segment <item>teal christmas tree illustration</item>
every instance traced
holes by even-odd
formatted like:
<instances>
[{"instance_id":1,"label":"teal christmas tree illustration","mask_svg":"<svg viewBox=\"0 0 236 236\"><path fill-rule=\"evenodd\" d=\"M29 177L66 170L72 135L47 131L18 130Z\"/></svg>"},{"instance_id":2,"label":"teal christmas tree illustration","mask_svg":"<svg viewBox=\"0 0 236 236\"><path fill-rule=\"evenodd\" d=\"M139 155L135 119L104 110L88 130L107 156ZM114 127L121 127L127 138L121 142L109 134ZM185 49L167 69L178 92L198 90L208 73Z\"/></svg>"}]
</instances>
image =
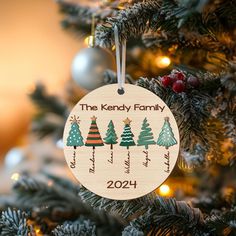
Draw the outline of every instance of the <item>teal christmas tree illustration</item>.
<instances>
[{"instance_id":1,"label":"teal christmas tree illustration","mask_svg":"<svg viewBox=\"0 0 236 236\"><path fill-rule=\"evenodd\" d=\"M75 147L81 146L85 145L84 144L79 125L80 120L74 116L75 117L71 117L71 128L69 132L69 134L67 140L67 146L73 146L75 150L77 148Z\"/></svg>"},{"instance_id":2,"label":"teal christmas tree illustration","mask_svg":"<svg viewBox=\"0 0 236 236\"><path fill-rule=\"evenodd\" d=\"M172 146L176 144L177 144L177 142L175 138L171 127L169 121L169 117L165 117L165 119L164 124L160 133L157 141L157 145L162 146L163 146L167 149L171 146Z\"/></svg>"},{"instance_id":3,"label":"teal christmas tree illustration","mask_svg":"<svg viewBox=\"0 0 236 236\"><path fill-rule=\"evenodd\" d=\"M123 121L125 125L123 132L121 136L122 139L120 143L120 146L126 146L128 150L129 148L129 146L134 146L136 145L133 139L134 136L132 132L131 133L131 129L130 125L131 121L129 118L127 118Z\"/></svg>"},{"instance_id":4,"label":"teal christmas tree illustration","mask_svg":"<svg viewBox=\"0 0 236 236\"><path fill-rule=\"evenodd\" d=\"M116 144L117 144L117 140L118 138L115 131L114 125L112 120L111 119L108 125L108 129L106 133L106 138L105 136L104 141L106 144L110 144L111 149L113 149L113 145Z\"/></svg>"},{"instance_id":5,"label":"teal christmas tree illustration","mask_svg":"<svg viewBox=\"0 0 236 236\"><path fill-rule=\"evenodd\" d=\"M141 131L138 138L137 145L138 146L145 146L145 149L148 149L148 146L151 145L156 144L156 141L155 143L153 135L152 130L149 126L149 122L148 124L147 119L146 117L143 121Z\"/></svg>"}]
</instances>

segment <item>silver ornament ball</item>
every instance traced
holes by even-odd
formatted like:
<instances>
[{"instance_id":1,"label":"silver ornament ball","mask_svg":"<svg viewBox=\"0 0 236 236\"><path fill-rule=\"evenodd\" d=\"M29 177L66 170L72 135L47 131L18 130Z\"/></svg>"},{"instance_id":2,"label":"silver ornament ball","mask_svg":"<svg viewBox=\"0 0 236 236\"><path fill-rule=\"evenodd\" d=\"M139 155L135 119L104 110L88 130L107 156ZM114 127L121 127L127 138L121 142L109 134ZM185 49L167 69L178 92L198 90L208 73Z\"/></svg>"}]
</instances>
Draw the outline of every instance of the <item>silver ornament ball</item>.
<instances>
[{"instance_id":1,"label":"silver ornament ball","mask_svg":"<svg viewBox=\"0 0 236 236\"><path fill-rule=\"evenodd\" d=\"M114 57L108 50L97 47L92 47L90 48L86 48L81 50L75 57L72 64L72 77L77 84L82 87L88 90L92 90L102 86L105 84L104 77L104 73L107 69L114 70L115 70L115 61Z\"/></svg>"}]
</instances>

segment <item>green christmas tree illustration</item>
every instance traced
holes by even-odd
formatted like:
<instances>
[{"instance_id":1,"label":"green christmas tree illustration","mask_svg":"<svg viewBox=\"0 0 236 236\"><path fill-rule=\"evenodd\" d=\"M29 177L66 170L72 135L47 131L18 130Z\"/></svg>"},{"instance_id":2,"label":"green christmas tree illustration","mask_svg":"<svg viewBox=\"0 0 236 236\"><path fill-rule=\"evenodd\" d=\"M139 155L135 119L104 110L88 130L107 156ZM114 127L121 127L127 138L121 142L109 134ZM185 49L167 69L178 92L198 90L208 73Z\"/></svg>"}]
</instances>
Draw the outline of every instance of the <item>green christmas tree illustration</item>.
<instances>
[{"instance_id":1,"label":"green christmas tree illustration","mask_svg":"<svg viewBox=\"0 0 236 236\"><path fill-rule=\"evenodd\" d=\"M82 146L84 145L83 138L81 134L80 128L79 126L80 120L74 116L75 117L71 117L71 130L70 128L69 134L67 140L67 146L73 146L75 150L77 148L75 147Z\"/></svg>"},{"instance_id":2,"label":"green christmas tree illustration","mask_svg":"<svg viewBox=\"0 0 236 236\"><path fill-rule=\"evenodd\" d=\"M99 131L97 125L96 121L97 117L93 116L92 118L91 116L91 124L87 138L85 145L86 146L92 146L94 150L95 146L104 146L104 144Z\"/></svg>"},{"instance_id":3,"label":"green christmas tree illustration","mask_svg":"<svg viewBox=\"0 0 236 236\"><path fill-rule=\"evenodd\" d=\"M128 150L129 148L129 146L134 146L136 145L133 139L134 136L132 132L131 133L131 129L130 125L131 121L129 118L127 118L123 121L125 125L123 132L121 136L122 139L120 143L120 146L126 146Z\"/></svg>"},{"instance_id":4,"label":"green christmas tree illustration","mask_svg":"<svg viewBox=\"0 0 236 236\"><path fill-rule=\"evenodd\" d=\"M106 138L105 136L104 141L106 144L110 144L111 145L110 147L111 151L113 148L113 144L116 144L117 142L118 137L117 136L114 128L114 124L113 123L111 119L108 125L108 129L106 133Z\"/></svg>"},{"instance_id":5,"label":"green christmas tree illustration","mask_svg":"<svg viewBox=\"0 0 236 236\"><path fill-rule=\"evenodd\" d=\"M177 145L177 142L172 131L172 129L169 122L169 117L165 117L165 119L164 124L160 133L157 141L157 145L162 146L163 146L167 149L171 146L175 145L176 143Z\"/></svg>"},{"instance_id":6,"label":"green christmas tree illustration","mask_svg":"<svg viewBox=\"0 0 236 236\"><path fill-rule=\"evenodd\" d=\"M152 130L149 126L149 122L148 124L147 119L146 117L143 121L141 131L138 138L137 145L138 146L145 146L145 149L148 149L148 146L151 145L156 144L156 142L154 140L153 133L151 132Z\"/></svg>"}]
</instances>

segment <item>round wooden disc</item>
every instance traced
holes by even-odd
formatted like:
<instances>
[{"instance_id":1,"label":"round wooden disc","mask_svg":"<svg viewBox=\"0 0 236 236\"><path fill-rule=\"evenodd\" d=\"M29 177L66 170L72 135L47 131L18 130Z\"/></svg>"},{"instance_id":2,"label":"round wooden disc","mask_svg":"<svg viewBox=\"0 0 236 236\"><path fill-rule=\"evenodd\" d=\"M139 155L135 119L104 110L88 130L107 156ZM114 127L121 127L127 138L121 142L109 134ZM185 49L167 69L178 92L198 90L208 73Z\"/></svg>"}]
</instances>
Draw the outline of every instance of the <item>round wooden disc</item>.
<instances>
[{"instance_id":1,"label":"round wooden disc","mask_svg":"<svg viewBox=\"0 0 236 236\"><path fill-rule=\"evenodd\" d=\"M116 83L96 89L81 99L72 111L66 123L64 133L64 153L69 167L81 184L91 191L100 196L112 199L121 200L133 199L145 195L154 190L165 181L173 169L177 159L179 151L179 131L174 117L167 105L157 96L151 92L141 87L128 84L125 85L125 94L119 95L117 91L118 87Z\"/></svg>"}]
</instances>

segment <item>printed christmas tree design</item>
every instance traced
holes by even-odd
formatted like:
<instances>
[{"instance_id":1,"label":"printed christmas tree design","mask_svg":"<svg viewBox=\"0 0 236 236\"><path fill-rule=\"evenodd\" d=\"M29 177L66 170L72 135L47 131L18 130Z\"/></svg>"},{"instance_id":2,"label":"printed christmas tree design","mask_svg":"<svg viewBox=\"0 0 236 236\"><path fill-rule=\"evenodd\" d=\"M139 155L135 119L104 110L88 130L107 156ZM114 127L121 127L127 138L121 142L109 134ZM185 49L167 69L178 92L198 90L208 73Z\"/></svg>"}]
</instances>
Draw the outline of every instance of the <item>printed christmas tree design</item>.
<instances>
[{"instance_id":1,"label":"printed christmas tree design","mask_svg":"<svg viewBox=\"0 0 236 236\"><path fill-rule=\"evenodd\" d=\"M125 125L123 132L121 136L122 139L120 143L120 146L126 146L128 150L129 148L129 146L134 146L136 145L133 139L134 136L132 132L131 133L131 129L130 125L131 121L129 118L127 118L123 121Z\"/></svg>"},{"instance_id":2,"label":"printed christmas tree design","mask_svg":"<svg viewBox=\"0 0 236 236\"><path fill-rule=\"evenodd\" d=\"M77 148L75 147L82 146L84 145L83 138L81 134L80 128L79 126L80 120L74 116L74 117L72 116L70 120L71 122L71 128L69 132L69 134L67 140L67 146L73 146L75 150Z\"/></svg>"},{"instance_id":3,"label":"printed christmas tree design","mask_svg":"<svg viewBox=\"0 0 236 236\"><path fill-rule=\"evenodd\" d=\"M106 138L105 136L104 141L106 144L110 144L111 145L110 147L111 151L113 149L113 145L116 144L117 144L117 140L118 138L115 131L113 122L111 119L108 125L108 129L106 133Z\"/></svg>"},{"instance_id":4,"label":"printed christmas tree design","mask_svg":"<svg viewBox=\"0 0 236 236\"><path fill-rule=\"evenodd\" d=\"M98 129L96 121L97 117L93 116L92 118L91 116L91 124L87 138L85 145L86 146L92 146L93 148L93 149L97 146L104 146L104 144L101 137L100 133Z\"/></svg>"},{"instance_id":5,"label":"printed christmas tree design","mask_svg":"<svg viewBox=\"0 0 236 236\"><path fill-rule=\"evenodd\" d=\"M153 133L151 132L152 130L149 126L149 122L148 124L147 119L146 117L143 121L141 130L142 130L139 135L137 143L137 146L145 146L145 149L148 149L148 146L151 145L156 144L156 142L154 140Z\"/></svg>"},{"instance_id":6,"label":"printed christmas tree design","mask_svg":"<svg viewBox=\"0 0 236 236\"><path fill-rule=\"evenodd\" d=\"M169 122L169 117L165 117L165 121L161 131L158 138L157 143L157 145L162 146L163 146L167 149L171 146L175 145L176 143L177 145L177 142L172 131L172 129Z\"/></svg>"}]
</instances>

